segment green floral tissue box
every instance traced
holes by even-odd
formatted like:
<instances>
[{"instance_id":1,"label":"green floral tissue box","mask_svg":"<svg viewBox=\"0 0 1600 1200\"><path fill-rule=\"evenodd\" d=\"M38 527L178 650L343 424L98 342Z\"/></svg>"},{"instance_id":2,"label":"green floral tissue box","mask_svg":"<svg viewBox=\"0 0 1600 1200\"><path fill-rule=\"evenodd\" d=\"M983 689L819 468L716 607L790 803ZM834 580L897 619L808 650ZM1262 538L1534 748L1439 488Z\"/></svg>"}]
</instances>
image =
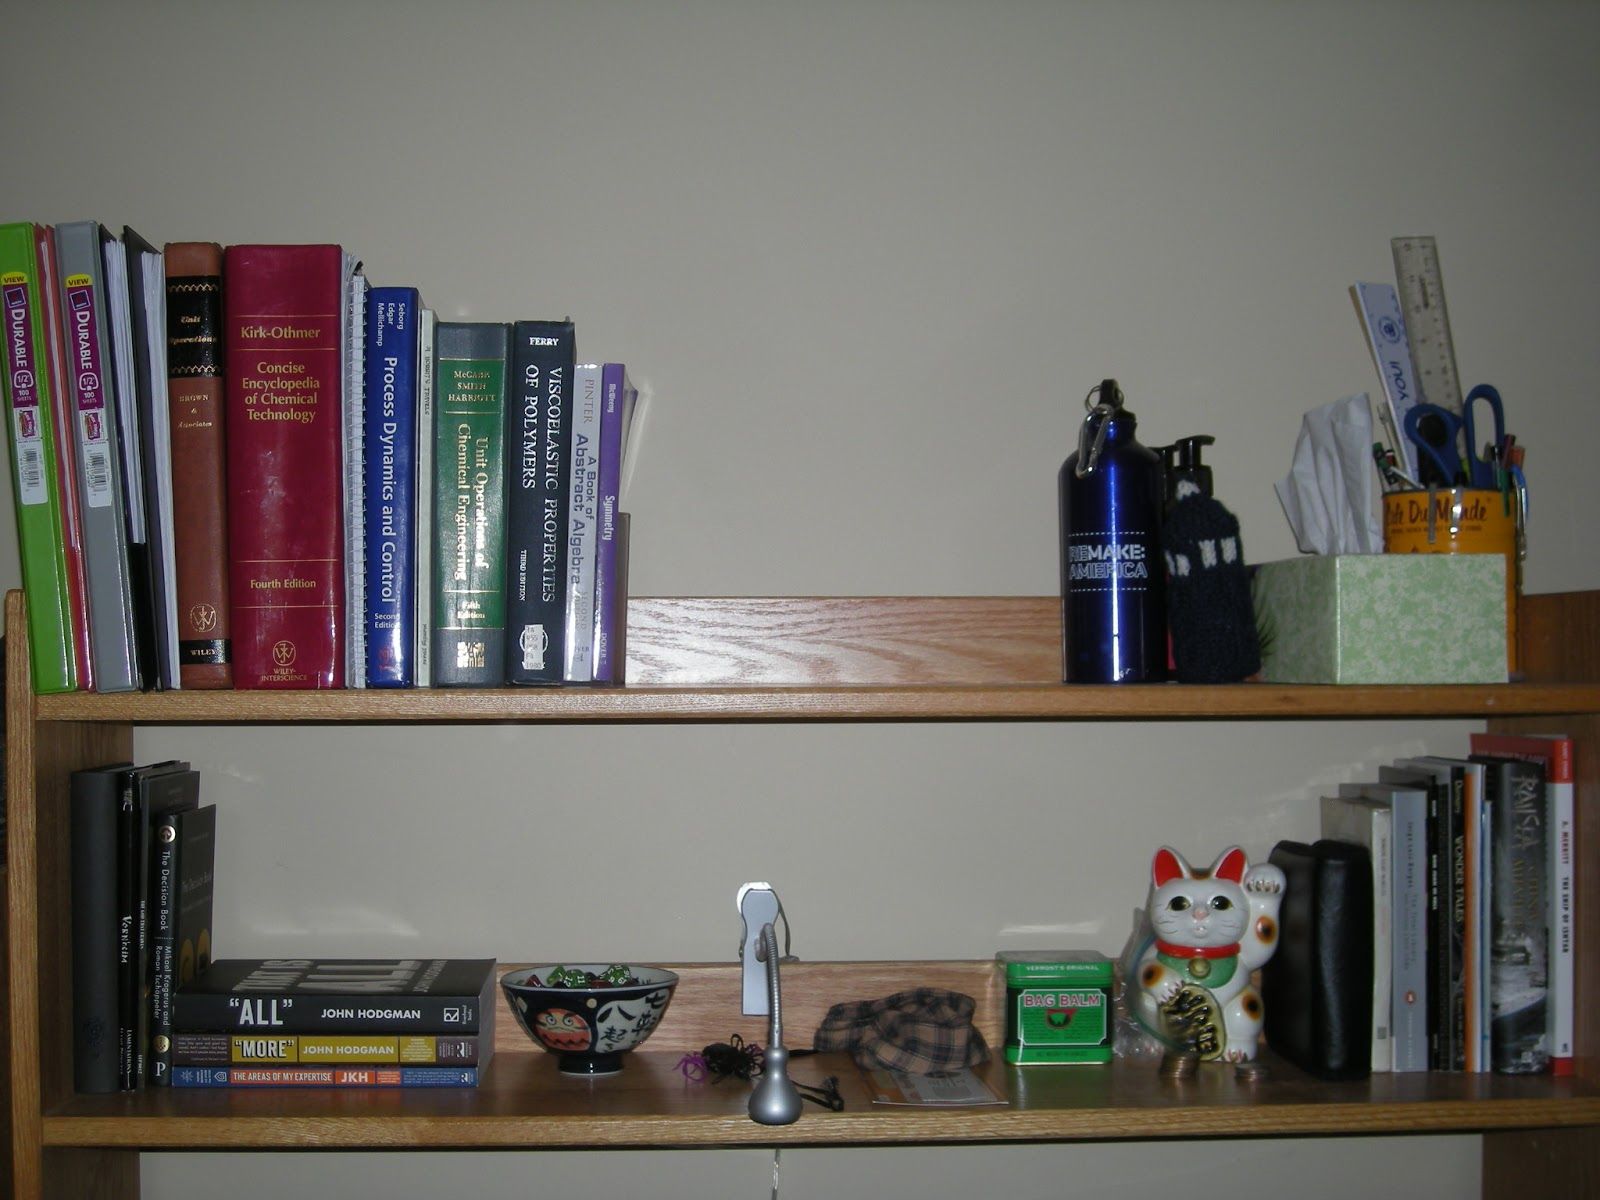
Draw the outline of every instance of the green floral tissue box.
<instances>
[{"instance_id":1,"label":"green floral tissue box","mask_svg":"<svg viewBox=\"0 0 1600 1200\"><path fill-rule=\"evenodd\" d=\"M1410 684L1502 683L1507 681L1507 630L1504 556L1497 554L1376 554L1364 555L1306 556L1259 565L1254 574L1253 589L1257 625L1262 637L1262 680L1281 683Z\"/></svg>"}]
</instances>

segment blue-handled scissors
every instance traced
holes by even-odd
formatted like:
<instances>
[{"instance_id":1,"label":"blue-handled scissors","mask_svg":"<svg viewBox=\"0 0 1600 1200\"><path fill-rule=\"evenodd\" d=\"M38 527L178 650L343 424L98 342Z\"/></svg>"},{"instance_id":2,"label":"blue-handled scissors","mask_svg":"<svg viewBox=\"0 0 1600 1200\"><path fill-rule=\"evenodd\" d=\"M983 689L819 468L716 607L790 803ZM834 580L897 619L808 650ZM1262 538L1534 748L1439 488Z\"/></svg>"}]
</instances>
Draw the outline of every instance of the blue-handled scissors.
<instances>
[{"instance_id":1,"label":"blue-handled scissors","mask_svg":"<svg viewBox=\"0 0 1600 1200\"><path fill-rule=\"evenodd\" d=\"M1478 488L1498 488L1498 459L1506 440L1504 409L1500 395L1494 386L1484 384L1473 387L1463 401L1463 427L1465 439L1466 466L1472 486ZM1479 438L1479 428L1475 421L1475 402L1481 400L1488 404L1492 420L1492 441L1485 442Z\"/></svg>"},{"instance_id":2,"label":"blue-handled scissors","mask_svg":"<svg viewBox=\"0 0 1600 1200\"><path fill-rule=\"evenodd\" d=\"M1471 390L1463 401L1463 416L1429 403L1416 404L1405 414L1404 434L1418 449L1419 470L1424 477L1421 482L1442 486L1464 485L1479 488L1497 488L1496 464L1492 457L1481 457L1484 447L1478 443L1475 403L1481 399L1489 405L1494 431L1491 454L1504 443L1505 429L1503 406L1497 389L1490 385L1478 385ZM1465 460L1461 456L1462 446L1466 454Z\"/></svg>"}]
</instances>

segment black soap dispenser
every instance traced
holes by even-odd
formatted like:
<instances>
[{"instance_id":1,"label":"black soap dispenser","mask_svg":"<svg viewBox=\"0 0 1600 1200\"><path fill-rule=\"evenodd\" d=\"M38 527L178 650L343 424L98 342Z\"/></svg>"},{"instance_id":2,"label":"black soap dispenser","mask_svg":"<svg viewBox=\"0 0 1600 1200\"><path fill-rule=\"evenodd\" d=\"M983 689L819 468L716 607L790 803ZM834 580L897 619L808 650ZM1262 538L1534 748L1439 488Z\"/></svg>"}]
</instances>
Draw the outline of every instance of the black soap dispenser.
<instances>
[{"instance_id":1,"label":"black soap dispenser","mask_svg":"<svg viewBox=\"0 0 1600 1200\"><path fill-rule=\"evenodd\" d=\"M1237 518L1214 497L1212 470L1201 461L1202 448L1215 442L1211 435L1193 435L1164 448L1166 510L1162 528L1162 544L1167 570L1167 606L1174 677L1181 683L1219 683L1240 681L1260 671L1259 641Z\"/></svg>"}]
</instances>

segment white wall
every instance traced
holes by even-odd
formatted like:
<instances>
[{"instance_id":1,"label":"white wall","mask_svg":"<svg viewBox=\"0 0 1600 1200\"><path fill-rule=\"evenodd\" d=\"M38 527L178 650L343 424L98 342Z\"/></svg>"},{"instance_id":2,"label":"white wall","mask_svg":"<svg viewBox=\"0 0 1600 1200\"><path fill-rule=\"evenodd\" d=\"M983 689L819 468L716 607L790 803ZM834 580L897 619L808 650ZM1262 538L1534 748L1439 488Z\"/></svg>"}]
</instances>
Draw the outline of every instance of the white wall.
<instances>
[{"instance_id":1,"label":"white wall","mask_svg":"<svg viewBox=\"0 0 1600 1200\"><path fill-rule=\"evenodd\" d=\"M1220 496L1238 512L1252 561L1295 553L1274 494L1306 408L1378 385L1345 289L1356 280L1389 278L1391 235L1438 235L1463 379L1500 385L1534 485L1530 590L1600 587L1588 521L1600 359L1596 213L1599 10L1593 4L927 3L409 3L8 5L3 219L127 221L153 240L343 241L379 283L415 282L445 319L573 315L585 357L626 359L654 391L630 488L637 594L1050 594L1056 587L1055 469L1074 442L1083 393L1107 374L1121 379L1149 444L1210 431ZM1399 752L1461 749L1465 725L1362 722L1340 725L707 727L140 731L139 758L181 753L203 768L223 821L217 943L224 954L406 951L692 960L732 957L734 888L749 877L777 883L802 957L982 957L1007 946L1119 946L1159 841L1205 856L1236 839L1256 854L1312 830L1318 792ZM785 1196L1007 1194L1169 1196L1177 1180L1260 1177L1303 1196L1459 1194L1477 1186L1475 1139L786 1152ZM635 1155L147 1156L146 1193L159 1199L226 1177L235 1194L768 1195L769 1159L744 1151ZM0 519L0 584L17 584L13 526ZM556 896L586 895L575 922L544 923Z\"/></svg>"}]
</instances>

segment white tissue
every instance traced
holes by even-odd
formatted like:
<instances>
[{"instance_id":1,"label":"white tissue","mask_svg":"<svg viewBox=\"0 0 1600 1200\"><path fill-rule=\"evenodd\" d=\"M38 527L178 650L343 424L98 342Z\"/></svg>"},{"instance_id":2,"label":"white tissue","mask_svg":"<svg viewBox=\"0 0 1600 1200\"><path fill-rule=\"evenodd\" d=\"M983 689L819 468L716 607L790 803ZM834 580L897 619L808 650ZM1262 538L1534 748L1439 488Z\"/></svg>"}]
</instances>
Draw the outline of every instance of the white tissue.
<instances>
[{"instance_id":1,"label":"white tissue","mask_svg":"<svg viewBox=\"0 0 1600 1200\"><path fill-rule=\"evenodd\" d=\"M1382 552L1382 530L1372 452L1374 440L1370 403L1364 392L1312 410L1305 415L1288 476L1274 485L1301 552L1320 554L1369 554Z\"/></svg>"}]
</instances>

